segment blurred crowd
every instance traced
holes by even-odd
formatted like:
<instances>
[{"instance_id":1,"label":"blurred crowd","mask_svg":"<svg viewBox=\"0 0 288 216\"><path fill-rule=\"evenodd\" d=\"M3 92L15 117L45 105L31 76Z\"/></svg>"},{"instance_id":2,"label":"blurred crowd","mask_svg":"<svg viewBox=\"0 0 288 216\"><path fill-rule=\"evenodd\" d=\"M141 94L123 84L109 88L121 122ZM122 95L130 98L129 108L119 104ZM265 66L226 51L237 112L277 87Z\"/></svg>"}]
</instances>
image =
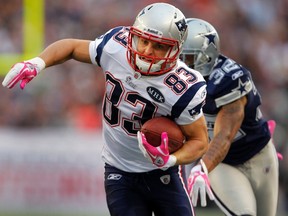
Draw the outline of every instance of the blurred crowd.
<instances>
[{"instance_id":1,"label":"blurred crowd","mask_svg":"<svg viewBox=\"0 0 288 216\"><path fill-rule=\"evenodd\" d=\"M229 56L248 68L251 72L257 87L262 96L262 104L261 109L265 119L276 119L277 125L274 139L278 150L284 157L280 164L281 203L288 213L288 114L288 4L288 0L173 0L165 1L178 7L188 17L193 17L205 19L217 29L220 36L222 53ZM80 64L74 61L69 61L64 64L49 68L44 71L26 87L24 92L17 87L11 91L0 87L0 127L26 128L65 127L70 127L81 130L101 130L101 105L103 93L104 81L103 73L98 67L86 64ZM128 0L45 0L45 47L51 43L62 38L79 38L93 40L111 28L120 25L132 25L139 10L145 6L156 1L148 0L137 1ZM15 53L22 53L22 22L23 0L0 0L0 54Z\"/></svg>"}]
</instances>

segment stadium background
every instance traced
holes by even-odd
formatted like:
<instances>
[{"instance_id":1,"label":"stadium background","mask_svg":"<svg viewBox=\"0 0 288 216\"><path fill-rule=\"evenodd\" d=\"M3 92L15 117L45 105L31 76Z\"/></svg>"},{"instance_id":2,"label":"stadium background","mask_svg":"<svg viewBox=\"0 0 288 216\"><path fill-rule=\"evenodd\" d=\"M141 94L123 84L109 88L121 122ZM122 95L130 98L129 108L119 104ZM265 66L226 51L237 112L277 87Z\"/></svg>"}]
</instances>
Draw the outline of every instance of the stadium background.
<instances>
[{"instance_id":1,"label":"stadium background","mask_svg":"<svg viewBox=\"0 0 288 216\"><path fill-rule=\"evenodd\" d=\"M103 185L103 171L100 153L102 144L101 131L101 103L103 92L103 77L100 69L90 65L70 61L62 65L48 68L29 84L23 92L18 87L10 91L0 86L0 215L99 215L107 215ZM288 214L288 150L287 146L288 90L288 0L175 0L173 1L162 1L173 4L182 10L187 17L196 17L205 19L215 26L220 36L222 52L238 61L252 71L252 76L263 98L262 112L267 119L275 119L278 123L274 139L278 150L285 157L280 163L280 187L278 216ZM92 40L116 25L131 25L139 10L148 4L157 1L147 0L138 1L128 0L0 0L0 69L1 81L11 66L16 62L34 57L45 47L56 40L64 38L79 38ZM210 203L209 212L202 215L221 215L215 206ZM201 208L196 210L201 213Z\"/></svg>"}]
</instances>

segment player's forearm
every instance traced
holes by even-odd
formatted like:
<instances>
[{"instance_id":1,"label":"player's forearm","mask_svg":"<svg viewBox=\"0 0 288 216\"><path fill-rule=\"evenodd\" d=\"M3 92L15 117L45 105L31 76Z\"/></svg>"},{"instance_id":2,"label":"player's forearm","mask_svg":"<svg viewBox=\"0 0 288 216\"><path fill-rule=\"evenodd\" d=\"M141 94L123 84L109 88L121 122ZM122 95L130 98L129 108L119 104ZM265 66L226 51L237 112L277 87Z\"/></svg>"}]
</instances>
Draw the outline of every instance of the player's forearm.
<instances>
[{"instance_id":1,"label":"player's forearm","mask_svg":"<svg viewBox=\"0 0 288 216\"><path fill-rule=\"evenodd\" d=\"M203 160L206 165L208 172L212 171L217 165L223 161L226 156L235 137L237 132L241 126L242 122L244 118L244 110L246 102L246 97L244 97L236 101L221 108L217 116L216 121L214 127L214 136L209 145L209 148L205 155L204 154Z\"/></svg>"},{"instance_id":2,"label":"player's forearm","mask_svg":"<svg viewBox=\"0 0 288 216\"><path fill-rule=\"evenodd\" d=\"M218 134L218 136L214 137L212 141L210 142L208 151L205 154L202 158L207 168L208 172L212 171L217 165L223 161L227 154L230 148L231 143L229 139L228 138L224 138L221 134Z\"/></svg>"},{"instance_id":3,"label":"player's forearm","mask_svg":"<svg viewBox=\"0 0 288 216\"><path fill-rule=\"evenodd\" d=\"M214 126L214 136L212 140L210 141L208 150L205 154L202 159L206 165L208 172L212 171L217 165L223 161L227 154L230 148L235 136L241 125L244 116L242 112L231 114L227 114L227 113L223 108L218 115Z\"/></svg>"},{"instance_id":4,"label":"player's forearm","mask_svg":"<svg viewBox=\"0 0 288 216\"><path fill-rule=\"evenodd\" d=\"M189 164L202 157L207 150L209 141L206 123L204 116L201 116L198 120L188 125L184 125L180 126L182 131L186 138L186 142L184 143L183 147L178 150L178 151L174 153L177 158L177 164Z\"/></svg>"},{"instance_id":5,"label":"player's forearm","mask_svg":"<svg viewBox=\"0 0 288 216\"><path fill-rule=\"evenodd\" d=\"M190 140L184 144L183 147L173 154L174 155L176 156L177 160L177 164L188 164L202 157L207 150L208 146L207 143L209 142L205 140Z\"/></svg>"},{"instance_id":6,"label":"player's forearm","mask_svg":"<svg viewBox=\"0 0 288 216\"><path fill-rule=\"evenodd\" d=\"M48 46L39 56L39 57L43 59L46 64L46 68L47 67L62 63L70 59L74 59L83 62L90 62L89 51L89 42L85 42L81 40L71 39L64 39L55 42Z\"/></svg>"}]
</instances>

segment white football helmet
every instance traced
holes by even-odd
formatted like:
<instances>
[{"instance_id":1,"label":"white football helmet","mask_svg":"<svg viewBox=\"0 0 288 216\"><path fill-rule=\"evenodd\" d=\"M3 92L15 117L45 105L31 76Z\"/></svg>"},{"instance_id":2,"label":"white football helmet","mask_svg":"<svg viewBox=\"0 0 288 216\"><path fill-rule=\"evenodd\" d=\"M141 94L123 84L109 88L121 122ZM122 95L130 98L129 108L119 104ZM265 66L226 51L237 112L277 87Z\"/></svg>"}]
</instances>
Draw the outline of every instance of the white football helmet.
<instances>
[{"instance_id":1,"label":"white football helmet","mask_svg":"<svg viewBox=\"0 0 288 216\"><path fill-rule=\"evenodd\" d=\"M127 59L134 70L144 75L160 75L165 73L172 69L175 66L181 52L183 44L187 37L187 25L185 19L185 17L181 11L172 5L165 3L155 3L145 7L137 16L135 21L129 32L127 51ZM139 38L143 38L162 44L169 45L169 49L166 54L166 56L162 58L153 56L149 56L139 53L137 49L137 45Z\"/></svg>"},{"instance_id":2,"label":"white football helmet","mask_svg":"<svg viewBox=\"0 0 288 216\"><path fill-rule=\"evenodd\" d=\"M220 40L217 32L213 26L209 23L203 20L195 18L186 19L188 27L188 36L186 41L183 46L183 50L181 54L181 59L190 67L200 72L204 76L208 76L211 72L214 65L220 53Z\"/></svg>"}]
</instances>

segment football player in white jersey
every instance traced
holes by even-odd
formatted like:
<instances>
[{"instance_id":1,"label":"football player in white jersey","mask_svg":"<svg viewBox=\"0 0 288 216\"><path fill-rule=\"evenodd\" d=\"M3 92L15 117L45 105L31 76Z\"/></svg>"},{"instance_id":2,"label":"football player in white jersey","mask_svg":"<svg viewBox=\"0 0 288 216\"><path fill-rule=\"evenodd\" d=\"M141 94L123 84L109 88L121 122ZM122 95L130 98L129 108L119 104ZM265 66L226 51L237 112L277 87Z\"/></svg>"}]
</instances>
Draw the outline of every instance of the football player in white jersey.
<instances>
[{"instance_id":1,"label":"football player in white jersey","mask_svg":"<svg viewBox=\"0 0 288 216\"><path fill-rule=\"evenodd\" d=\"M183 51L181 57L189 66L201 72L207 82L207 92L206 103L203 108L208 127L210 140L209 148L202 158L199 164L189 169L188 188L194 206L196 206L199 192L202 206L206 206L206 192L210 199L215 199L216 203L226 215L251 216L276 216L278 193L278 160L269 129L269 122L264 119L259 108L261 104L261 97L254 84L250 73L246 68L220 53L220 43L219 36L212 24L200 19L190 18L186 20L188 25L188 37L183 46Z\"/></svg>"},{"instance_id":2,"label":"football player in white jersey","mask_svg":"<svg viewBox=\"0 0 288 216\"><path fill-rule=\"evenodd\" d=\"M51 44L37 57L14 65L6 76L2 84L8 88L12 88L19 82L22 89L43 69L72 59L100 66L104 72L106 83L106 90L103 102L103 126L104 146L102 156L105 163L105 189L108 208L112 216L151 216L153 211L156 216L183 216L194 215L193 208L181 174L182 169L179 165L188 164L200 158L208 148L208 136L206 122L202 110L206 95L206 82L200 73L190 68L179 59L183 44L187 36L187 25L183 13L175 7L166 3L154 3L144 8L137 16L133 26L123 26L115 27L93 41L74 39L63 39ZM159 147L154 148L147 143L144 135L139 132L141 127L147 120L159 116L167 116L174 120L181 128L187 139L182 148L170 155L168 151L167 142L169 138L166 133L162 133L162 140Z\"/></svg>"}]
</instances>

